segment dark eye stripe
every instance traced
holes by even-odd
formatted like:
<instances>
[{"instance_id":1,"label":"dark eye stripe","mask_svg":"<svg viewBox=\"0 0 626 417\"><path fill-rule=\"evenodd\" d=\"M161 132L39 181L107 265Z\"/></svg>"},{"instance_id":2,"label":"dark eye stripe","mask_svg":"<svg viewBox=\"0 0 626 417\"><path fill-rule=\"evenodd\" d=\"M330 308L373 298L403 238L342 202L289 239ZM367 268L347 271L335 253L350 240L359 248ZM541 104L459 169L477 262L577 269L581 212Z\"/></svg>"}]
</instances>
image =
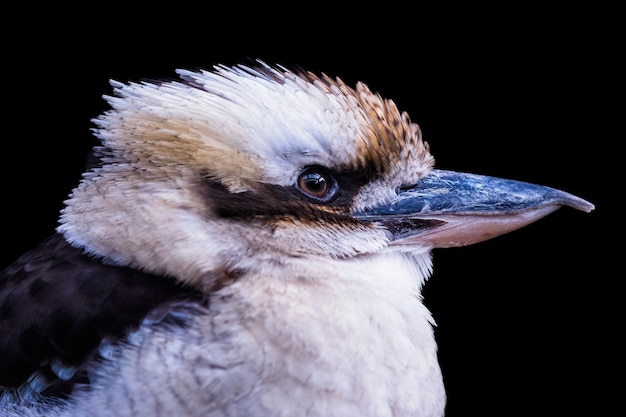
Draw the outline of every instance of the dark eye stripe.
<instances>
[{"instance_id":1,"label":"dark eye stripe","mask_svg":"<svg viewBox=\"0 0 626 417\"><path fill-rule=\"evenodd\" d=\"M223 217L243 218L257 216L292 216L296 218L305 218L317 219L321 216L326 217L335 213L343 217L350 212L355 195L366 182L365 178L356 170L336 172L331 170L325 170L335 183L332 197L325 201L309 195L301 190L297 183L292 186L282 186L270 184L256 184L254 189L244 192L232 193L217 179L209 177L203 178L198 189L210 202L206 205L215 209L216 214Z\"/></svg>"}]
</instances>

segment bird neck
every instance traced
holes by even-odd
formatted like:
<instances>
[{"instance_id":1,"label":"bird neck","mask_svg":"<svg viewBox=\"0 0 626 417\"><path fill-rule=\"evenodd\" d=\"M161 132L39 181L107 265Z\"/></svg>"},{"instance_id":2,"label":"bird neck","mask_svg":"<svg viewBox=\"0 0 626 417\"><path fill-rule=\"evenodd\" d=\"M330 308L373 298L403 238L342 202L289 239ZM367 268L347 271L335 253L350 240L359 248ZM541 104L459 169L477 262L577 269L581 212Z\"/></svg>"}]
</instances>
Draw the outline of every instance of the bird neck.
<instances>
[{"instance_id":1,"label":"bird neck","mask_svg":"<svg viewBox=\"0 0 626 417\"><path fill-rule=\"evenodd\" d=\"M420 285L427 277L422 274L430 269L430 255L425 253L417 257L397 254L320 262L296 260L279 268L259 265L258 269L219 291L211 308L216 314L211 321L212 329L226 329L234 322L242 323L242 329L231 333L236 340L232 345L245 346L248 340L251 358L263 351L263 369L259 370L260 375L269 370L277 380L270 395L293 398L289 403L295 407L305 406L312 401L311 392L317 392L315 408L353 407L356 413L364 401L369 409L395 409L410 412L439 407L445 397L437 356L431 315L421 302ZM294 407L292 416L300 411ZM336 415L328 409L328 415Z\"/></svg>"}]
</instances>

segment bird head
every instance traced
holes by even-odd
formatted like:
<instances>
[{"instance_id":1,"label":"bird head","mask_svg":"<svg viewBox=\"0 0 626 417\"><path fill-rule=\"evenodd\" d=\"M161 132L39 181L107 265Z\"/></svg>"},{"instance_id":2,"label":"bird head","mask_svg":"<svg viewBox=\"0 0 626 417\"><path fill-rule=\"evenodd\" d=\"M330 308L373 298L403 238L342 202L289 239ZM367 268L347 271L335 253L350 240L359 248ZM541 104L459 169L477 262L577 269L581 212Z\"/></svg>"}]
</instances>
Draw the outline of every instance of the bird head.
<instances>
[{"instance_id":1,"label":"bird head","mask_svg":"<svg viewBox=\"0 0 626 417\"><path fill-rule=\"evenodd\" d=\"M59 230L71 243L114 264L139 268L154 273L165 273L198 285L218 271L248 267L255 261L307 258L341 259L400 251L426 253L434 247L462 246L488 239L523 226L564 205L590 212L592 204L561 191L525 183L434 169L434 160L418 126L391 101L378 96L360 82L353 89L338 79L259 63L255 66L216 67L211 71L178 70L179 81L127 83L112 82L114 94L105 98L112 108L96 119L94 133L102 143L95 150L102 163L85 174L63 209Z\"/></svg>"}]
</instances>

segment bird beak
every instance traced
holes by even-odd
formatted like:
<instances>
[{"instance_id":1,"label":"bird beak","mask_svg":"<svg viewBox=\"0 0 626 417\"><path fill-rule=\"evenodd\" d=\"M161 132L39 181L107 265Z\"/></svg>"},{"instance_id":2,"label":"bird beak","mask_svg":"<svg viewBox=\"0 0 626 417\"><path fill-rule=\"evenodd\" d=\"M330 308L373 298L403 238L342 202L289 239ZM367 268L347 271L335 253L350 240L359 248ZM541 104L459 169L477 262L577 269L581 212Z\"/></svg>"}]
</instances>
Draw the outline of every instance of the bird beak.
<instances>
[{"instance_id":1,"label":"bird beak","mask_svg":"<svg viewBox=\"0 0 626 417\"><path fill-rule=\"evenodd\" d=\"M573 195L553 188L517 181L485 176L441 170L434 170L412 187L402 187L396 199L389 204L354 214L359 219L383 225L390 232L393 244L405 244L420 243L439 248L465 246L490 239L517 229L536 221L563 206L568 206L588 213L594 209L594 205Z\"/></svg>"}]
</instances>

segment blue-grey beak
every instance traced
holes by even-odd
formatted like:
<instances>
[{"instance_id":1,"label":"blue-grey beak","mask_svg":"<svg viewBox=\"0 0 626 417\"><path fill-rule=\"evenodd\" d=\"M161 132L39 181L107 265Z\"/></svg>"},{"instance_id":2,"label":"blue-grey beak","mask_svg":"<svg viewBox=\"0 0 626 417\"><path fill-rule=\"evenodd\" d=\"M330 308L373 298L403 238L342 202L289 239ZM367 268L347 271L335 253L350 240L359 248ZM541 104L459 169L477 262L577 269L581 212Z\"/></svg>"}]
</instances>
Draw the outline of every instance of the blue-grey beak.
<instances>
[{"instance_id":1,"label":"blue-grey beak","mask_svg":"<svg viewBox=\"0 0 626 417\"><path fill-rule=\"evenodd\" d=\"M414 243L421 243L434 247L464 246L486 240L512 231L535 221L563 206L568 206L588 213L594 209L594 205L574 195L552 188L524 182L479 175L440 170L434 170L412 187L404 187L398 191L397 199L385 206L377 207L355 214L358 219L380 223L390 232L392 241L397 244Z\"/></svg>"}]
</instances>

